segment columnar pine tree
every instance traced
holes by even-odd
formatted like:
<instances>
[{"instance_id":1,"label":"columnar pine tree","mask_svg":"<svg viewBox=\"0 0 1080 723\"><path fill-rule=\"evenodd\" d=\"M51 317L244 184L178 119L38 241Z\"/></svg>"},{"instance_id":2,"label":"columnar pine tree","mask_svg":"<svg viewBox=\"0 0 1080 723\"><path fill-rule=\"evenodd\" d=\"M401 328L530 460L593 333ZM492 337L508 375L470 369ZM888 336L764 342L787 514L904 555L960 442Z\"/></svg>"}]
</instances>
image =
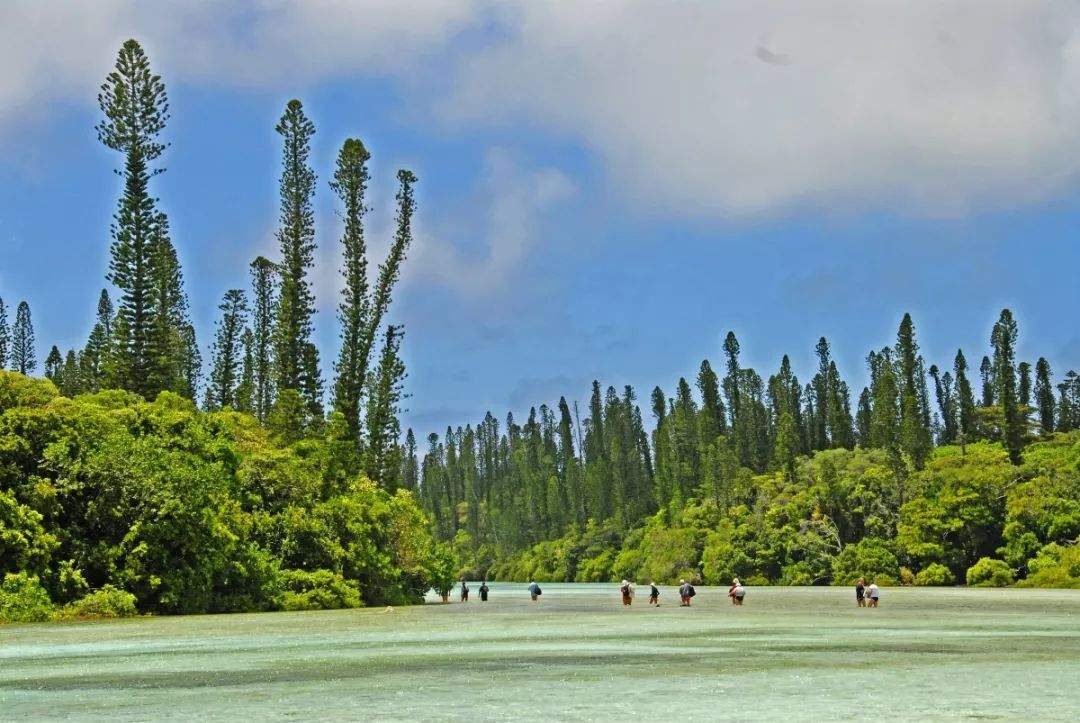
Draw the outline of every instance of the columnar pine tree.
<instances>
[{"instance_id":1,"label":"columnar pine tree","mask_svg":"<svg viewBox=\"0 0 1080 723\"><path fill-rule=\"evenodd\" d=\"M225 294L219 308L221 315L217 325L212 354L212 366L208 394L212 408L236 408L236 391L241 379L243 356L242 341L247 321L247 306L244 291L237 289L230 289Z\"/></svg>"},{"instance_id":2,"label":"columnar pine tree","mask_svg":"<svg viewBox=\"0 0 1080 723\"><path fill-rule=\"evenodd\" d=\"M1019 376L1018 396L1020 405L1026 407L1031 405L1032 383L1032 368L1031 364L1025 361L1018 364L1017 368Z\"/></svg>"},{"instance_id":3,"label":"columnar pine tree","mask_svg":"<svg viewBox=\"0 0 1080 723\"><path fill-rule=\"evenodd\" d=\"M46 358L44 366L44 374L46 378L54 382L59 388L60 384L60 378L63 368L63 357L57 346L53 344Z\"/></svg>"},{"instance_id":4,"label":"columnar pine tree","mask_svg":"<svg viewBox=\"0 0 1080 723\"><path fill-rule=\"evenodd\" d=\"M1054 390L1051 380L1051 372L1049 364L1045 358L1040 357L1036 363L1035 374L1035 385L1034 394L1041 430L1044 435L1055 431L1055 399Z\"/></svg>"},{"instance_id":5,"label":"columnar pine tree","mask_svg":"<svg viewBox=\"0 0 1080 723\"><path fill-rule=\"evenodd\" d=\"M967 375L968 365L962 351L958 349L954 362L954 371L957 397L958 433L962 444L974 440L976 431L976 422L975 401L972 387Z\"/></svg>"},{"instance_id":6,"label":"columnar pine tree","mask_svg":"<svg viewBox=\"0 0 1080 723\"><path fill-rule=\"evenodd\" d=\"M286 389L310 393L318 385L302 384L304 374L317 370L317 364L312 365L313 348L311 341L314 298L308 276L312 267L315 248L314 219L312 200L315 189L316 175L309 166L310 140L315 131L313 123L305 116L300 100L291 100L275 129L283 137L282 172L279 185L280 199L280 225L277 235L281 253L280 272L281 276L274 334L274 371L278 393ZM315 406L320 400L305 397L309 406Z\"/></svg>"},{"instance_id":7,"label":"columnar pine tree","mask_svg":"<svg viewBox=\"0 0 1080 723\"><path fill-rule=\"evenodd\" d=\"M345 141L339 153L331 187L341 200L344 229L342 238L344 287L338 313L340 327L341 347L335 369L337 376L335 381L333 407L345 417L352 439L359 441L360 437L362 395L367 371L360 357L365 354L361 347L366 336L370 306L368 291L366 246L364 235L363 217L366 212L365 195L369 178L367 167L370 154L359 139L350 138Z\"/></svg>"},{"instance_id":8,"label":"columnar pine tree","mask_svg":"<svg viewBox=\"0 0 1080 723\"><path fill-rule=\"evenodd\" d=\"M390 325L386 330L378 366L372 375L367 404L365 423L367 433L363 464L365 471L370 478L391 491L396 489L400 482L401 463L399 442L400 432L399 416L401 403L404 398L403 383L405 376L405 367L399 355L402 332L401 327Z\"/></svg>"},{"instance_id":9,"label":"columnar pine tree","mask_svg":"<svg viewBox=\"0 0 1080 723\"><path fill-rule=\"evenodd\" d=\"M158 212L156 220L151 254L154 268L154 325L152 330L153 338L151 347L160 358L155 367L159 376L156 386L193 399L196 392L189 378L189 370L192 364L187 336L195 333L189 320L187 296L183 288L183 277L179 260L170 236L168 219L165 214Z\"/></svg>"},{"instance_id":10,"label":"columnar pine tree","mask_svg":"<svg viewBox=\"0 0 1080 723\"><path fill-rule=\"evenodd\" d=\"M253 412L260 421L265 421L273 404L273 376L272 372L274 316L277 304L278 266L261 255L250 264L253 300L252 308L253 360Z\"/></svg>"},{"instance_id":11,"label":"columnar pine tree","mask_svg":"<svg viewBox=\"0 0 1080 723\"><path fill-rule=\"evenodd\" d=\"M996 374L995 396L1001 408L1001 440L1013 464L1020 464L1022 447L1024 442L1024 421L1019 408L1015 362L1015 353L1017 334L1017 325L1010 309L1003 309L992 334L992 343L994 350L994 361L993 368Z\"/></svg>"},{"instance_id":12,"label":"columnar pine tree","mask_svg":"<svg viewBox=\"0 0 1080 723\"><path fill-rule=\"evenodd\" d=\"M420 472L417 455L417 445L413 429L409 428L406 433L405 440L405 446L403 452L403 463L401 476L402 488L415 492L419 491L420 479Z\"/></svg>"},{"instance_id":13,"label":"columnar pine tree","mask_svg":"<svg viewBox=\"0 0 1080 723\"><path fill-rule=\"evenodd\" d=\"M905 314L898 331L896 350L900 373L900 409L901 419L900 434L902 450L907 453L916 469L921 469L931 449L932 441L920 396L925 396L921 391L920 378L922 374L913 324L910 314Z\"/></svg>"},{"instance_id":14,"label":"columnar pine tree","mask_svg":"<svg viewBox=\"0 0 1080 723\"><path fill-rule=\"evenodd\" d=\"M127 40L120 50L115 70L108 75L98 96L99 105L105 117L96 128L101 143L124 155L123 169L117 172L123 177L124 188L111 229L113 238L108 279L120 289L118 321L113 330L109 375L112 384L152 398L164 387L169 363L168 350L161 348L160 334L156 334L159 310L154 294L159 261L155 240L160 238L162 217L155 208L155 200L149 190L149 178L163 171L150 166L167 147L157 140L168 119L168 104L164 85L159 77L151 72L148 59L137 41Z\"/></svg>"},{"instance_id":15,"label":"columnar pine tree","mask_svg":"<svg viewBox=\"0 0 1080 723\"><path fill-rule=\"evenodd\" d=\"M241 338L241 342L243 357L240 380L236 390L235 409L250 414L254 414L254 391L255 387L254 376L254 336L250 328L245 328Z\"/></svg>"},{"instance_id":16,"label":"columnar pine tree","mask_svg":"<svg viewBox=\"0 0 1080 723\"><path fill-rule=\"evenodd\" d=\"M31 318L30 307L26 301L21 301L17 308L15 320L12 331L12 338L11 349L9 357L11 369L25 375L31 374L36 368L35 338Z\"/></svg>"},{"instance_id":17,"label":"columnar pine tree","mask_svg":"<svg viewBox=\"0 0 1080 723\"><path fill-rule=\"evenodd\" d=\"M984 355L980 367L980 374L982 385L982 391L981 406L988 407L995 405L995 370L989 356Z\"/></svg>"},{"instance_id":18,"label":"columnar pine tree","mask_svg":"<svg viewBox=\"0 0 1080 723\"><path fill-rule=\"evenodd\" d=\"M105 368L108 362L112 332L114 309L108 293L106 289L102 289L97 305L96 320L90 334L82 355L81 365L83 369L84 379L88 391L96 392L102 388L104 382Z\"/></svg>"},{"instance_id":19,"label":"columnar pine tree","mask_svg":"<svg viewBox=\"0 0 1080 723\"><path fill-rule=\"evenodd\" d=\"M7 312L2 297L0 297L0 369L5 368L9 357L11 342L10 330L7 316Z\"/></svg>"}]
</instances>

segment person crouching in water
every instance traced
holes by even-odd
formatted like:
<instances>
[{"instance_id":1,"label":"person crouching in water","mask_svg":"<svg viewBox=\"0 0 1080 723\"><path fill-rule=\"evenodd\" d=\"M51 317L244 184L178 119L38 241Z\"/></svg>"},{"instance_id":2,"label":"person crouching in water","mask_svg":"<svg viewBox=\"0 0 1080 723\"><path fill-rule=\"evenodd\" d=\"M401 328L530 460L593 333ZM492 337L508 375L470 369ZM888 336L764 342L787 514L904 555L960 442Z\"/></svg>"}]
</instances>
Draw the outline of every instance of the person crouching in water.
<instances>
[{"instance_id":1,"label":"person crouching in water","mask_svg":"<svg viewBox=\"0 0 1080 723\"><path fill-rule=\"evenodd\" d=\"M860 577L857 581L855 587L855 592L857 604L858 607L866 607L865 590L866 584L864 578Z\"/></svg>"},{"instance_id":2,"label":"person crouching in water","mask_svg":"<svg viewBox=\"0 0 1080 723\"><path fill-rule=\"evenodd\" d=\"M659 602L658 600L660 593L658 588L653 581L649 581L650 589L649 604L659 606Z\"/></svg>"},{"instance_id":3,"label":"person crouching in water","mask_svg":"<svg viewBox=\"0 0 1080 723\"><path fill-rule=\"evenodd\" d=\"M733 605L740 606L742 605L744 600L746 591L744 586L740 582L738 578L734 578L728 594L732 601Z\"/></svg>"},{"instance_id":4,"label":"person crouching in water","mask_svg":"<svg viewBox=\"0 0 1080 723\"><path fill-rule=\"evenodd\" d=\"M628 581L624 579L620 587L620 591L622 598L622 603L624 606L628 606L632 604L633 592L631 585Z\"/></svg>"},{"instance_id":5,"label":"person crouching in water","mask_svg":"<svg viewBox=\"0 0 1080 723\"><path fill-rule=\"evenodd\" d=\"M460 582L460 597L462 602L468 601L469 591L466 581L462 578Z\"/></svg>"},{"instance_id":6,"label":"person crouching in water","mask_svg":"<svg viewBox=\"0 0 1080 723\"><path fill-rule=\"evenodd\" d=\"M542 593L542 591L538 584L534 581L529 583L528 589L531 597L532 602L538 602L539 598Z\"/></svg>"},{"instance_id":7,"label":"person crouching in water","mask_svg":"<svg viewBox=\"0 0 1080 723\"><path fill-rule=\"evenodd\" d=\"M483 580L479 588L480 598L482 602L486 602L488 600L489 588L487 584L486 580Z\"/></svg>"}]
</instances>

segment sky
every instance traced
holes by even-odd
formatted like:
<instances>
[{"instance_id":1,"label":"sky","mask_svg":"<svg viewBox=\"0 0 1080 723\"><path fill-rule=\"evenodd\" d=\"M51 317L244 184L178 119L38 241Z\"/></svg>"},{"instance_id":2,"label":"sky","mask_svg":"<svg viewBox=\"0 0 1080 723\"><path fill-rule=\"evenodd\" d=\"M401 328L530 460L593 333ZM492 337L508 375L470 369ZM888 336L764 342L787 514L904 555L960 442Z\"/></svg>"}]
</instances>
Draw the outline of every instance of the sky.
<instances>
[{"instance_id":1,"label":"sky","mask_svg":"<svg viewBox=\"0 0 1080 723\"><path fill-rule=\"evenodd\" d=\"M31 304L41 361L53 343L64 349L84 345L108 261L109 225L119 191L118 158L96 141L97 91L125 38L139 39L168 89L171 110L163 172L152 185L170 219L205 357L223 292L248 285L248 262L259 253L275 258L280 139L272 130L288 99L299 98L317 127L311 159L317 172L316 334L327 375L335 355L341 224L327 180L342 140L359 136L373 153L367 227L373 267L381 260L392 232L395 169L406 167L418 174L416 235L389 318L405 328L408 399L403 421L420 435L511 411L523 417L531 405L586 398L591 382L634 386L643 402L655 384L671 393L679 376L693 377L703 357L720 366L722 337L733 329L741 342L743 363L768 376L786 352L803 380L812 375L817 337L829 338L842 375L861 388L867 351L893 342L902 313L911 312L926 362L949 367L959 345L976 367L1001 307L1013 308L1020 326L1020 359L1048 358L1056 377L1080 365L1080 8L1074 1L788 2L777 1L500 3L483 0L172 3L106 0L90 3L8 0L0 5L0 291L10 311L23 298Z\"/></svg>"}]
</instances>

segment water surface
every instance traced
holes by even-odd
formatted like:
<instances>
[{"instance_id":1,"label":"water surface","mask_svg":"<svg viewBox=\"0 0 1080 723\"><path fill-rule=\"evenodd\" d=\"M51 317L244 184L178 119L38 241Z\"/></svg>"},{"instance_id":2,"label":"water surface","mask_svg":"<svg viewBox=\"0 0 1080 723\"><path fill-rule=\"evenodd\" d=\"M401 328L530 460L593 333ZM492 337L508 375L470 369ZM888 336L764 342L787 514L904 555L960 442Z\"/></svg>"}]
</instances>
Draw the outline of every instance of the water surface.
<instances>
[{"instance_id":1,"label":"water surface","mask_svg":"<svg viewBox=\"0 0 1080 723\"><path fill-rule=\"evenodd\" d=\"M643 594L623 609L616 585L544 584L540 603L531 603L523 585L494 583L489 603L480 603L474 582L472 600L407 608L154 618L117 621L0 627L0 718L267 720L417 719L654 719L783 718L788 720L852 718L893 719L999 717L1074 719L1080 716L1080 591L932 589L885 589L880 610L856 609L852 591L845 588L750 588L745 607L733 608L720 589L700 588L692 608L680 608L674 588L663 588L660 609L650 609Z\"/></svg>"}]
</instances>

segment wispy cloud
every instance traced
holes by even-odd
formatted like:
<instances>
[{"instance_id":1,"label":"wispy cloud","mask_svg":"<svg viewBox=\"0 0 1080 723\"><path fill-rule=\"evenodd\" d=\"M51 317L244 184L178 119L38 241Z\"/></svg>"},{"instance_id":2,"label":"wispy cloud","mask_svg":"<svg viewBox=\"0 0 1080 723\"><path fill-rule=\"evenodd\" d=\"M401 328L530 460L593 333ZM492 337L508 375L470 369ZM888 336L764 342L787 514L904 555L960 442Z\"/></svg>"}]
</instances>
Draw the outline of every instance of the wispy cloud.
<instances>
[{"instance_id":1,"label":"wispy cloud","mask_svg":"<svg viewBox=\"0 0 1080 723\"><path fill-rule=\"evenodd\" d=\"M485 169L480 184L483 197L487 199L484 222L469 246L480 249L475 253L465 253L454 239L442 236L438 229L427 226L420 227L417 247L410 271L416 278L434 280L470 297L482 297L510 283L537 241L545 215L575 193L575 186L564 173L554 168L527 168L508 150L496 148L489 151L485 160Z\"/></svg>"}]
</instances>

